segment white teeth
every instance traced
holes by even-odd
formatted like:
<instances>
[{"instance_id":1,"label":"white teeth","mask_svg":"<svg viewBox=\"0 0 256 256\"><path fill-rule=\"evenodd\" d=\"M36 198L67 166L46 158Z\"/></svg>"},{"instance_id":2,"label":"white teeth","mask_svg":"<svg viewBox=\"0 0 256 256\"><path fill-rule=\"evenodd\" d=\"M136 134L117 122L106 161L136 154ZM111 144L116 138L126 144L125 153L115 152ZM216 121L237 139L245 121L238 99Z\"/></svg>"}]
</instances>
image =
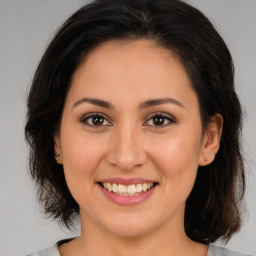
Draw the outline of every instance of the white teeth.
<instances>
[{"instance_id":1,"label":"white teeth","mask_svg":"<svg viewBox=\"0 0 256 256\"><path fill-rule=\"evenodd\" d=\"M142 185L142 189L144 192L147 191L147 183L145 183Z\"/></svg>"},{"instance_id":2,"label":"white teeth","mask_svg":"<svg viewBox=\"0 0 256 256\"><path fill-rule=\"evenodd\" d=\"M102 183L103 187L110 192L112 192L118 195L127 196L132 196L137 195L142 192L146 192L148 190L153 187L153 183L134 184L133 184L126 186L127 185L113 183L113 184L107 182L103 182L105 183Z\"/></svg>"},{"instance_id":3,"label":"white teeth","mask_svg":"<svg viewBox=\"0 0 256 256\"><path fill-rule=\"evenodd\" d=\"M112 192L110 191L112 191L112 187L110 183L107 183L107 187L108 191Z\"/></svg>"},{"instance_id":4,"label":"white teeth","mask_svg":"<svg viewBox=\"0 0 256 256\"><path fill-rule=\"evenodd\" d=\"M139 194L142 190L142 184L137 184L136 189Z\"/></svg>"},{"instance_id":5,"label":"white teeth","mask_svg":"<svg viewBox=\"0 0 256 256\"><path fill-rule=\"evenodd\" d=\"M127 191L127 186L120 184L118 186L118 191L121 195L123 193L124 195Z\"/></svg>"},{"instance_id":6,"label":"white teeth","mask_svg":"<svg viewBox=\"0 0 256 256\"><path fill-rule=\"evenodd\" d=\"M113 192L117 192L118 191L118 187L117 184L114 183L112 186L112 190Z\"/></svg>"},{"instance_id":7,"label":"white teeth","mask_svg":"<svg viewBox=\"0 0 256 256\"><path fill-rule=\"evenodd\" d=\"M129 185L127 188L127 193L133 194L137 192L136 190L136 186L134 185Z\"/></svg>"}]
</instances>

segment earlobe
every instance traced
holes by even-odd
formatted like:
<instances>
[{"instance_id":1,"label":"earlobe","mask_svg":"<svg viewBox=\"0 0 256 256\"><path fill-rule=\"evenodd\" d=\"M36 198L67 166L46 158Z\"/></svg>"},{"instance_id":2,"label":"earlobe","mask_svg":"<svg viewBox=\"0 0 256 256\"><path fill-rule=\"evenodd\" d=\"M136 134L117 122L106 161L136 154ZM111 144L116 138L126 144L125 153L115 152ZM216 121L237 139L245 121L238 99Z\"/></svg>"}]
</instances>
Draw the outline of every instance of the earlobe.
<instances>
[{"instance_id":1,"label":"earlobe","mask_svg":"<svg viewBox=\"0 0 256 256\"><path fill-rule=\"evenodd\" d=\"M55 156L54 154L55 160L56 160L58 164L63 164L61 154L61 149L60 138L59 133L56 133L54 137L54 148Z\"/></svg>"},{"instance_id":2,"label":"earlobe","mask_svg":"<svg viewBox=\"0 0 256 256\"><path fill-rule=\"evenodd\" d=\"M223 117L219 114L215 114L211 119L211 120L208 124L205 132L201 147L201 151L199 159L199 166L205 166L213 162L216 154L217 153L219 148L223 125Z\"/></svg>"}]
</instances>

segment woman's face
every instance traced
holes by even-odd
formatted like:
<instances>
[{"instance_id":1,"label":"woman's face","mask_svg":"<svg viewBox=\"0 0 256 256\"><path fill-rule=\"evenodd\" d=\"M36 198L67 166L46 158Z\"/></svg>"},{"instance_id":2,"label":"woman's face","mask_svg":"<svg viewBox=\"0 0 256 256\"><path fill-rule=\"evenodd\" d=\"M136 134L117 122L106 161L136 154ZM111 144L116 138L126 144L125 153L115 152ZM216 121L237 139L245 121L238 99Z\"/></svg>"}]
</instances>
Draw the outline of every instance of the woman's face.
<instances>
[{"instance_id":1,"label":"woman's face","mask_svg":"<svg viewBox=\"0 0 256 256\"><path fill-rule=\"evenodd\" d=\"M196 177L198 165L205 163L206 139L203 135L197 96L183 67L177 58L169 51L148 40L136 41L114 41L105 43L92 51L78 68L74 74L71 86L66 99L59 133L55 137L55 151L61 155L66 180L70 191L80 207L81 220L85 225L124 236L133 236L142 235L161 228L174 231L183 230L185 202L191 191Z\"/></svg>"}]
</instances>

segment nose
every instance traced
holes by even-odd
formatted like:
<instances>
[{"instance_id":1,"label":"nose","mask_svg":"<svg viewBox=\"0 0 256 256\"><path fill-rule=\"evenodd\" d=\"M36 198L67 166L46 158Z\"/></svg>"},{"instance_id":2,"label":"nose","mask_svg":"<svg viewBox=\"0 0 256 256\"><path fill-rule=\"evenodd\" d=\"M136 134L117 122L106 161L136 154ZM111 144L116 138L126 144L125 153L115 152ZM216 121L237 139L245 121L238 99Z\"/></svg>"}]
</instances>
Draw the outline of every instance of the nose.
<instances>
[{"instance_id":1,"label":"nose","mask_svg":"<svg viewBox=\"0 0 256 256\"><path fill-rule=\"evenodd\" d=\"M111 139L111 144L107 153L106 156L107 161L112 165L119 167L123 171L129 171L137 167L144 165L147 160L147 156L146 152L143 148L143 140L141 132L138 128L128 124L128 125L117 128L113 132Z\"/></svg>"}]
</instances>

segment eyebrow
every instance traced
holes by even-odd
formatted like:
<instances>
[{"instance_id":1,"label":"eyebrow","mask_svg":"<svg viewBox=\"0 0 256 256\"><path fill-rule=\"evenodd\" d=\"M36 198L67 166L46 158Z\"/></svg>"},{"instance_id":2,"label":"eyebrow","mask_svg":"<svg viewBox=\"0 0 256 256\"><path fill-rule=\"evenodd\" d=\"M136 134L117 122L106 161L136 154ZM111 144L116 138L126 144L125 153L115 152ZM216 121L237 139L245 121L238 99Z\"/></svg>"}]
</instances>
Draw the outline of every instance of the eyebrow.
<instances>
[{"instance_id":1,"label":"eyebrow","mask_svg":"<svg viewBox=\"0 0 256 256\"><path fill-rule=\"evenodd\" d=\"M148 108L150 107L159 105L169 103L174 104L180 107L185 108L183 104L180 102L172 98L161 98L159 99L154 99L146 101L142 103L141 103L139 108L142 109Z\"/></svg>"},{"instance_id":2,"label":"eyebrow","mask_svg":"<svg viewBox=\"0 0 256 256\"><path fill-rule=\"evenodd\" d=\"M114 106L111 104L103 100L98 99L94 98L83 98L79 100L73 105L72 109L73 108L74 108L83 103L87 103L86 102L97 106L109 109L114 109Z\"/></svg>"},{"instance_id":3,"label":"eyebrow","mask_svg":"<svg viewBox=\"0 0 256 256\"><path fill-rule=\"evenodd\" d=\"M139 105L139 109L143 109L151 107L168 103L174 104L180 107L185 108L183 104L180 102L172 98L162 98L158 99L154 99L143 102ZM109 109L114 109L114 106L110 103L106 101L100 99L92 98L84 98L86 97L82 98L75 103L72 108L74 108L83 103L88 103L101 107Z\"/></svg>"}]
</instances>

